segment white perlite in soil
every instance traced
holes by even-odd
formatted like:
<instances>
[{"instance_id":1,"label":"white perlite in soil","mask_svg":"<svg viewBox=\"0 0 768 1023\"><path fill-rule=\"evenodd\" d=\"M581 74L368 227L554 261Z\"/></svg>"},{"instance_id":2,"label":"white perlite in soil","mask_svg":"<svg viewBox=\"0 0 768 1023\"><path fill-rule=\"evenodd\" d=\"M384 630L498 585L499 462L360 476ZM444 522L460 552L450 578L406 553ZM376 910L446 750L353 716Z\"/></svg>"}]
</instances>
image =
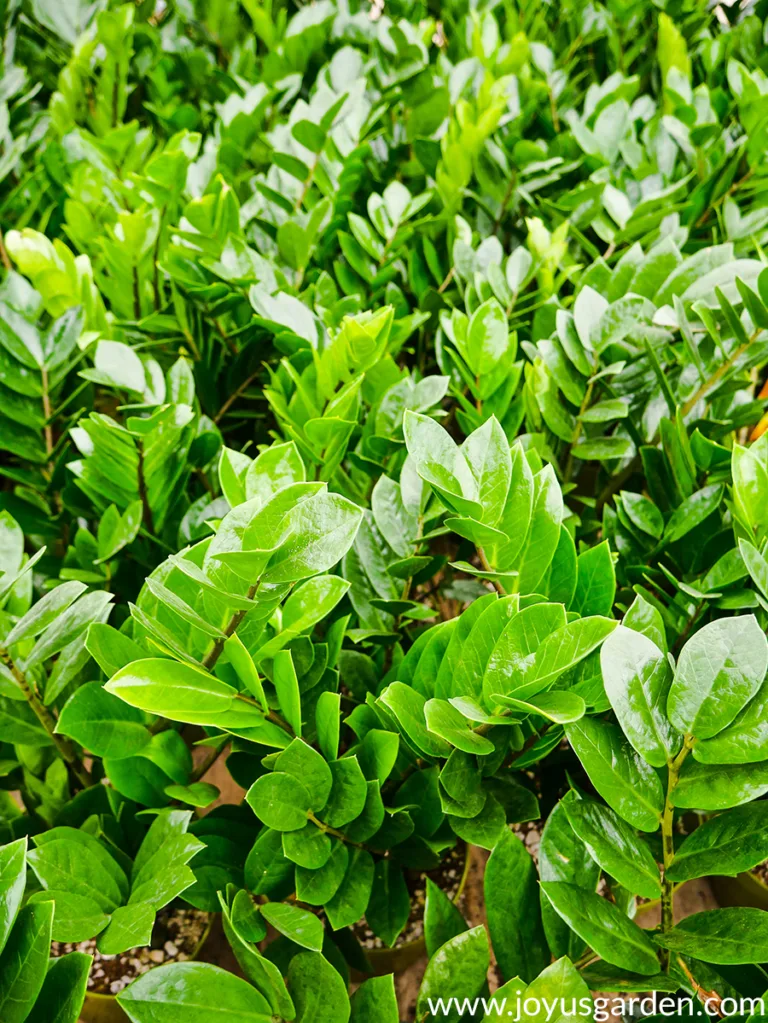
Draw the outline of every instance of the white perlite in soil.
<instances>
[{"instance_id":1,"label":"white perlite in soil","mask_svg":"<svg viewBox=\"0 0 768 1023\"><path fill-rule=\"evenodd\" d=\"M96 938L76 943L52 942L50 955L55 958L77 950L94 956L94 960L87 982L88 992L115 995L124 989L131 981L158 965L189 960L195 954L209 920L209 913L188 907L161 910L157 916L150 945L133 948L117 955L106 955L98 952Z\"/></svg>"}]
</instances>

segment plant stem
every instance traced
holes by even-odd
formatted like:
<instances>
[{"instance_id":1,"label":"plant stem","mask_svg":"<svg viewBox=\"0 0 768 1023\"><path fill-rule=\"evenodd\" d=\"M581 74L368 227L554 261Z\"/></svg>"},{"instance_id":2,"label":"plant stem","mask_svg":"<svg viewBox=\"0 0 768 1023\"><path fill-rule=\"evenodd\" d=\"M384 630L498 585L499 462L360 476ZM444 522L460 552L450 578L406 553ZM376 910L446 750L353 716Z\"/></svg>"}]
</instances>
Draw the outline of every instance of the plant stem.
<instances>
[{"instance_id":1,"label":"plant stem","mask_svg":"<svg viewBox=\"0 0 768 1023\"><path fill-rule=\"evenodd\" d=\"M708 393L723 377L733 366L738 359L743 355L761 332L762 328L759 328L725 360L719 364L713 373L699 388L695 393L682 407L682 416L684 417L691 411L698 401Z\"/></svg>"},{"instance_id":2,"label":"plant stem","mask_svg":"<svg viewBox=\"0 0 768 1023\"><path fill-rule=\"evenodd\" d=\"M351 840L342 832L326 824L315 816L311 810L307 812L308 820L315 824L319 830L328 835L336 838L348 845L356 848L363 849L380 856L387 855L384 851L375 849L362 843L356 842Z\"/></svg>"},{"instance_id":3,"label":"plant stem","mask_svg":"<svg viewBox=\"0 0 768 1023\"><path fill-rule=\"evenodd\" d=\"M9 669L43 728L47 732L62 758L83 787L89 787L94 784L91 776L78 757L71 741L56 733L56 719L37 694L34 684L29 682L24 674L16 665L7 650L0 648L0 659Z\"/></svg>"},{"instance_id":4,"label":"plant stem","mask_svg":"<svg viewBox=\"0 0 768 1023\"><path fill-rule=\"evenodd\" d=\"M143 441L139 438L137 446L138 454L137 485L140 499L142 503L143 513L142 517L144 526L150 534L154 534L154 526L152 512L149 501L144 470L144 454Z\"/></svg>"},{"instance_id":5,"label":"plant stem","mask_svg":"<svg viewBox=\"0 0 768 1023\"><path fill-rule=\"evenodd\" d=\"M138 266L134 264L132 274L133 300L133 307L134 319L138 322L141 318L140 281L139 280Z\"/></svg>"},{"instance_id":6,"label":"plant stem","mask_svg":"<svg viewBox=\"0 0 768 1023\"><path fill-rule=\"evenodd\" d=\"M674 925L673 884L665 875L674 857L674 794L678 784L681 767L692 747L693 741L692 736L686 736L682 748L677 756L668 760L668 775L666 799L661 823L663 854L663 869L661 907L661 929L663 933L671 930ZM670 961L669 950L662 949L662 965L665 971L669 973Z\"/></svg>"},{"instance_id":7,"label":"plant stem","mask_svg":"<svg viewBox=\"0 0 768 1023\"><path fill-rule=\"evenodd\" d=\"M236 389L228 398L224 403L214 418L214 422L218 424L234 402L242 395L258 376L258 372L250 376L240 385Z\"/></svg>"},{"instance_id":8,"label":"plant stem","mask_svg":"<svg viewBox=\"0 0 768 1023\"><path fill-rule=\"evenodd\" d=\"M484 570L487 572L493 572L494 570L488 561L483 548L481 547L477 547L478 555ZM499 579L491 580L498 593L502 596L506 595L505 591Z\"/></svg>"},{"instance_id":9,"label":"plant stem","mask_svg":"<svg viewBox=\"0 0 768 1023\"><path fill-rule=\"evenodd\" d=\"M239 609L233 614L224 631L224 636L216 639L211 649L205 657L202 663L204 668L208 671L212 671L220 656L226 639L233 635L239 626L249 609ZM255 597L258 587L258 583L250 585L247 596L251 600Z\"/></svg>"},{"instance_id":10,"label":"plant stem","mask_svg":"<svg viewBox=\"0 0 768 1023\"><path fill-rule=\"evenodd\" d=\"M598 371L598 360L596 359L593 368L593 374L589 381L577 416L573 434L568 450L568 454L566 464L563 475L564 483L570 482L573 470L574 460L574 455L573 450L581 435L583 428L583 417L589 407L591 400L595 382L595 375Z\"/></svg>"},{"instance_id":11,"label":"plant stem","mask_svg":"<svg viewBox=\"0 0 768 1023\"><path fill-rule=\"evenodd\" d=\"M49 460L49 469L53 469L50 463L50 458L54 447L51 420L51 407L50 403L48 369L45 365L41 369L42 400L44 419L45 417L44 434L46 450Z\"/></svg>"},{"instance_id":12,"label":"plant stem","mask_svg":"<svg viewBox=\"0 0 768 1023\"><path fill-rule=\"evenodd\" d=\"M3 234L0 229L0 261L6 270L12 270L12 264L5 246Z\"/></svg>"}]
</instances>

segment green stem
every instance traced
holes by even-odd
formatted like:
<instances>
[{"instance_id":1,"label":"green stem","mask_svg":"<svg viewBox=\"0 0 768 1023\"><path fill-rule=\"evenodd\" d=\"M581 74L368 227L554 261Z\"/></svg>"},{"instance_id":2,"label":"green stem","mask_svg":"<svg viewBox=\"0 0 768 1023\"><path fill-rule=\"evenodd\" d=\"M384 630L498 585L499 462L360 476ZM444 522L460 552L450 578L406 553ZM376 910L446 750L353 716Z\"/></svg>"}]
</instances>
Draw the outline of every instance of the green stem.
<instances>
[{"instance_id":1,"label":"green stem","mask_svg":"<svg viewBox=\"0 0 768 1023\"><path fill-rule=\"evenodd\" d=\"M238 610L233 614L224 630L224 635L215 640L211 649L205 657L202 664L207 671L212 672L222 652L225 641L234 634L248 612L248 608ZM281 728L293 739L294 732L283 718L275 712L270 710L265 714L266 718ZM243 693L239 693L237 698L256 706L263 712L261 704ZM249 600L253 600L258 590L258 582L249 587L247 596Z\"/></svg>"},{"instance_id":2,"label":"green stem","mask_svg":"<svg viewBox=\"0 0 768 1023\"><path fill-rule=\"evenodd\" d=\"M598 370L597 360L593 368L593 374L588 383L577 417L572 439L569 445L567 460L563 475L564 483L570 482L573 470L574 460L574 455L573 450L581 435L583 428L583 417L589 407L591 400L595 382L595 375Z\"/></svg>"},{"instance_id":3,"label":"green stem","mask_svg":"<svg viewBox=\"0 0 768 1023\"><path fill-rule=\"evenodd\" d=\"M698 401L706 395L725 375L748 349L761 332L762 328L758 328L748 337L747 341L741 345L725 360L719 364L713 373L699 388L695 393L682 407L682 416L684 417L691 411Z\"/></svg>"},{"instance_id":4,"label":"green stem","mask_svg":"<svg viewBox=\"0 0 768 1023\"><path fill-rule=\"evenodd\" d=\"M202 663L204 668L209 672L213 670L222 652L225 641L234 634L248 611L248 609L239 609L233 614L224 631L224 635L216 639L211 649L205 657ZM258 589L258 583L250 585L247 596L250 601L254 598Z\"/></svg>"},{"instance_id":5,"label":"green stem","mask_svg":"<svg viewBox=\"0 0 768 1023\"><path fill-rule=\"evenodd\" d=\"M0 659L9 669L43 728L47 732L60 755L83 787L89 787L94 784L91 776L78 757L71 741L56 733L56 720L52 713L39 697L33 685L29 682L24 674L16 665L7 650L0 648Z\"/></svg>"},{"instance_id":6,"label":"green stem","mask_svg":"<svg viewBox=\"0 0 768 1023\"><path fill-rule=\"evenodd\" d=\"M149 533L154 535L154 525L152 511L149 500L148 492L144 470L144 446L143 441L140 437L137 444L138 461L137 472L137 486L138 492L142 505L142 519L144 527Z\"/></svg>"},{"instance_id":7,"label":"green stem","mask_svg":"<svg viewBox=\"0 0 768 1023\"><path fill-rule=\"evenodd\" d=\"M477 551L479 559L483 567L484 571L491 573L494 571L488 560L483 548L481 547L477 547ZM493 580L491 580L498 593L502 596L507 595L501 583L497 578Z\"/></svg>"},{"instance_id":8,"label":"green stem","mask_svg":"<svg viewBox=\"0 0 768 1023\"><path fill-rule=\"evenodd\" d=\"M661 907L661 929L664 934L674 926L673 884L666 875L674 857L674 794L679 782L680 770L692 747L693 741L692 736L686 736L682 748L677 756L668 760L668 777L665 804L661 822L663 857L663 869ZM661 955L663 969L669 973L670 961L669 950L663 949Z\"/></svg>"},{"instance_id":9,"label":"green stem","mask_svg":"<svg viewBox=\"0 0 768 1023\"><path fill-rule=\"evenodd\" d=\"M386 855L385 851L375 849L362 843L356 842L351 840L342 832L326 824L315 816L310 809L307 813L308 820L315 824L319 830L328 835L337 838L341 841L350 846L368 851L376 855L382 856Z\"/></svg>"}]
</instances>

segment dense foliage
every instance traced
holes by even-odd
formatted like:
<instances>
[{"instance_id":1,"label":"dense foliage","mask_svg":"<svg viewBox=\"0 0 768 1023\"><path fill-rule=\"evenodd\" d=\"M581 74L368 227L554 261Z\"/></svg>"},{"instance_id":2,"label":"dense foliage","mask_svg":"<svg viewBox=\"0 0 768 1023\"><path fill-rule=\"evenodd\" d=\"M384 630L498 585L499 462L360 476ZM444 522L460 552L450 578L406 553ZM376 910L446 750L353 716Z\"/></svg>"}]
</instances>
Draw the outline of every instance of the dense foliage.
<instances>
[{"instance_id":1,"label":"dense foliage","mask_svg":"<svg viewBox=\"0 0 768 1023\"><path fill-rule=\"evenodd\" d=\"M422 928L428 960L416 1018L461 1018L432 1009L436 999L484 997L489 975L511 997L587 999L591 991L659 991L712 1004L768 991L768 912L735 905L675 920L675 886L695 878L742 875L768 860L768 259L768 4L709 7L703 0L563 0L559 3L290 0L12 0L3 7L0 188L0 1011L2 1023L87 1023L91 956L110 958L151 943L161 914L186 906L218 918L241 975L193 958L156 967L113 992L132 1023L204 1023L213 1005L228 1023L398 1023L390 950L410 948L416 879L428 873ZM490 852L484 878L486 925L471 927L435 879L473 845ZM224 764L244 800L227 802L206 774ZM644 902L659 903L659 926L639 927ZM542 833L535 858L520 837L532 825Z\"/></svg>"}]
</instances>

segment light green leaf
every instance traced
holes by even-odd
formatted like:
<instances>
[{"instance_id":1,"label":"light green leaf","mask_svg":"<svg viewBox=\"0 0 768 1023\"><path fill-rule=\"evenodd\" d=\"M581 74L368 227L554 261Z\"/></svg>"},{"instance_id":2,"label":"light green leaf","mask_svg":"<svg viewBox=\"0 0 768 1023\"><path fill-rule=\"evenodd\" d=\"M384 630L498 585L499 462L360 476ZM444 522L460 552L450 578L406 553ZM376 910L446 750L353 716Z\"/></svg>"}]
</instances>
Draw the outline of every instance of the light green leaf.
<instances>
[{"instance_id":1,"label":"light green leaf","mask_svg":"<svg viewBox=\"0 0 768 1023\"><path fill-rule=\"evenodd\" d=\"M272 1011L268 1002L258 991L244 980L225 970L210 964L198 962L182 962L169 964L149 971L136 980L119 994L118 1003L133 1023L156 1023L160 1020L184 1020L190 1023L210 1023L211 1006L217 1006L217 1016L225 1023L271 1023Z\"/></svg>"},{"instance_id":2,"label":"light green leaf","mask_svg":"<svg viewBox=\"0 0 768 1023\"><path fill-rule=\"evenodd\" d=\"M599 955L608 962L638 974L653 975L659 971L659 963L653 943L647 933L642 930L615 905L598 895L565 882L542 882L542 888L556 911L581 938Z\"/></svg>"},{"instance_id":3,"label":"light green leaf","mask_svg":"<svg viewBox=\"0 0 768 1023\"><path fill-rule=\"evenodd\" d=\"M731 618L724 618L710 623L697 632L682 648L668 700L668 717L680 730L704 739L714 736L733 721L738 713L760 688L768 667L768 641L753 614Z\"/></svg>"}]
</instances>

